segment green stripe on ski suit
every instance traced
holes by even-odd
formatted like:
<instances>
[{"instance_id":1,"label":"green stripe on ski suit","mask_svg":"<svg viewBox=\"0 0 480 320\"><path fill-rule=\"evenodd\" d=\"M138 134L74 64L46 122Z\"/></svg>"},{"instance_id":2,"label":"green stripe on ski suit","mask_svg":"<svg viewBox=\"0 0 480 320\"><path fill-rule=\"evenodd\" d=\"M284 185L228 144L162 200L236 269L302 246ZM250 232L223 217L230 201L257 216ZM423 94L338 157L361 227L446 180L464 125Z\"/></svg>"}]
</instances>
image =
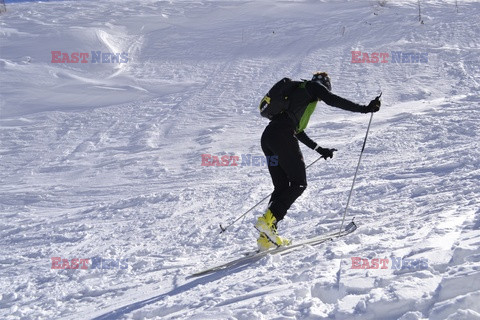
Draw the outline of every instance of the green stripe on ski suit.
<instances>
[{"instance_id":1,"label":"green stripe on ski suit","mask_svg":"<svg viewBox=\"0 0 480 320\"><path fill-rule=\"evenodd\" d=\"M310 118L316 107L318 101L313 101L307 106L300 120L296 130L296 133L301 133L307 126Z\"/></svg>"}]
</instances>

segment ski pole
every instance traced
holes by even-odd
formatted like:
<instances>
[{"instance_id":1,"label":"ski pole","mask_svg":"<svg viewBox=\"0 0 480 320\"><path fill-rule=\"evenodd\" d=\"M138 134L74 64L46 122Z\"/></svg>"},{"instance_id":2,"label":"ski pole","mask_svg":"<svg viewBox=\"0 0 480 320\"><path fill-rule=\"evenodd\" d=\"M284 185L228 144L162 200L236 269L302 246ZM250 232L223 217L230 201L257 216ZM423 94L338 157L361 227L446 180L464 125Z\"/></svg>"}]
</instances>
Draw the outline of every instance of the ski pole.
<instances>
[{"instance_id":1,"label":"ski pole","mask_svg":"<svg viewBox=\"0 0 480 320\"><path fill-rule=\"evenodd\" d=\"M222 226L222 224L220 224L221 231L220 234L221 234L243 217L255 208L261 203L273 194L273 192L266 196L258 202L252 207L240 216L235 220L229 224L225 227ZM321 156L308 165L305 169L307 169L310 167L322 158L322 156Z\"/></svg>"},{"instance_id":2,"label":"ski pole","mask_svg":"<svg viewBox=\"0 0 480 320\"><path fill-rule=\"evenodd\" d=\"M373 113L372 111L371 116L368 125L362 148L360 154L357 166L355 172L347 202L345 210L341 224L339 231L339 233L341 233L346 216L351 197L354 187L355 182L360 164L367 140L370 127L373 117ZM379 100L382 94L381 92L380 95L375 98Z\"/></svg>"}]
</instances>

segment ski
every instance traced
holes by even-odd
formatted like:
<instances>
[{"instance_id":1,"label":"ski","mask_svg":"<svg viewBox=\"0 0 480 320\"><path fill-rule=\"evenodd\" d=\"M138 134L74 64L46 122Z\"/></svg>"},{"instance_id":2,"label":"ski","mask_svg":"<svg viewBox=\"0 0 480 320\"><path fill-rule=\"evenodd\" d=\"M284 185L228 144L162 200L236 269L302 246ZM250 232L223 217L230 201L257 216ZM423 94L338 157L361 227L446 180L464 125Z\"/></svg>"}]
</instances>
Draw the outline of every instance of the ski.
<instances>
[{"instance_id":1,"label":"ski","mask_svg":"<svg viewBox=\"0 0 480 320\"><path fill-rule=\"evenodd\" d=\"M202 276L211 273L235 267L239 267L251 263L255 262L268 255L285 255L297 249L307 245L314 246L345 236L355 231L358 228L352 220L345 228L346 229L340 232L331 233L327 235L318 236L301 241L297 243L286 246L280 246L276 248L264 251L255 251L244 254L245 256L228 262L199 272L193 273L189 278Z\"/></svg>"}]
</instances>

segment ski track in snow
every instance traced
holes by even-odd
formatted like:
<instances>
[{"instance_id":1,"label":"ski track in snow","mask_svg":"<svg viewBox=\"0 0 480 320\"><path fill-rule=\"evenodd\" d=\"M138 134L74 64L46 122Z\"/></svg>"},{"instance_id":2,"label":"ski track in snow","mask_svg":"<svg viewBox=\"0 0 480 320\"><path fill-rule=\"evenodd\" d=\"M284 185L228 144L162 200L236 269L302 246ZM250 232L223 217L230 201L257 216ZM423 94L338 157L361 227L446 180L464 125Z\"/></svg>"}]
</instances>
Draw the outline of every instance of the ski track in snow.
<instances>
[{"instance_id":1,"label":"ski track in snow","mask_svg":"<svg viewBox=\"0 0 480 320\"><path fill-rule=\"evenodd\" d=\"M479 49L479 3L459 0L457 14L454 1L421 1L423 24L418 23L417 1L315 2L308 1L258 2L238 1L108 1L95 2L77 1L7 4L7 13L0 16L0 217L0 318L5 319L360 319L480 319L480 233L479 182L480 178ZM365 104L382 90L383 110L375 114L347 218L354 217L360 229L348 237L316 247L308 247L285 256L268 256L251 264L192 279L187 277L192 273L234 258L255 247L256 232L252 225L265 208L265 203L220 236L219 223L227 224L273 190L265 166L201 167L201 154L261 155L260 136L267 122L257 114L257 102L275 81L285 76L304 78L317 69L330 72L335 93ZM295 240L336 230L340 225L369 117L345 112L320 103L306 131L319 144L339 149L333 160L319 162L308 169L309 186L279 226L279 232ZM51 64L51 50L129 52L127 64ZM351 64L351 50L370 52L429 52L427 64ZM128 269L94 270L51 270L51 257L128 259ZM421 269L352 269L352 257L427 259L428 267ZM317 158L316 153L302 147L307 165Z\"/></svg>"}]
</instances>

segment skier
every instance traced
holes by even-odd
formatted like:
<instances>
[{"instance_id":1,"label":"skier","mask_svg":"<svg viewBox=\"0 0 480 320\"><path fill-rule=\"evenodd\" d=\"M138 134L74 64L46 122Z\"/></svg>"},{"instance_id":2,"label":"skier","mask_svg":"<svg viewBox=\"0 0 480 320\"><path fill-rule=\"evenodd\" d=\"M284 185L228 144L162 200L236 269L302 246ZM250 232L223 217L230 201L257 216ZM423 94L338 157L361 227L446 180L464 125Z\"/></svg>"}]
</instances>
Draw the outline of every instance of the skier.
<instances>
[{"instance_id":1,"label":"skier","mask_svg":"<svg viewBox=\"0 0 480 320\"><path fill-rule=\"evenodd\" d=\"M334 148L325 148L321 147L306 135L304 131L315 108L318 101L322 101L331 106L354 112L367 113L379 111L381 103L378 97L365 106L357 104L332 93L330 79L326 72L316 72L310 81L305 81L289 94L290 104L288 110L275 116L266 127L261 138L261 145L265 156L270 157L274 155L278 157L278 166L268 165L274 188L267 210L264 215L259 217L254 226L260 233L257 243L259 250L267 250L273 247L290 244L289 240L277 234L277 223L283 219L291 205L303 193L307 186L305 163L298 142L299 141L317 152L326 160L333 157Z\"/></svg>"}]
</instances>

